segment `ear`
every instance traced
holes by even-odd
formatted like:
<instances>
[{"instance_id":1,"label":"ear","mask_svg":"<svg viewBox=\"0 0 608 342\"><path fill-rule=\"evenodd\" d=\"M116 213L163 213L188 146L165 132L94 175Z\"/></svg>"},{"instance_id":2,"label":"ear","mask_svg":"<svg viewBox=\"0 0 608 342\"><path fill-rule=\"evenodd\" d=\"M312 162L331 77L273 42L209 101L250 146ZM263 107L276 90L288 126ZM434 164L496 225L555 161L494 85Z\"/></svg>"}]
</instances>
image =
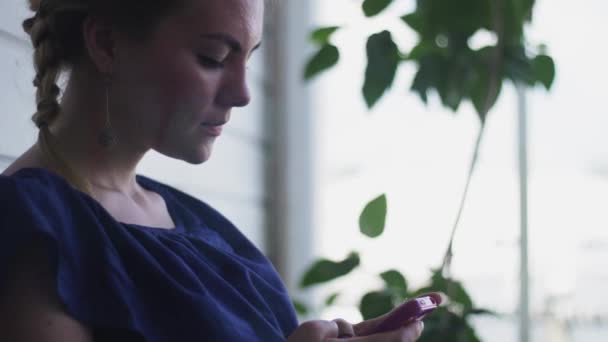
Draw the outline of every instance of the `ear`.
<instances>
[{"instance_id":1,"label":"ear","mask_svg":"<svg viewBox=\"0 0 608 342\"><path fill-rule=\"evenodd\" d=\"M85 20L83 26L83 32L84 44L89 57L100 73L105 74L111 74L112 70L112 65L114 64L116 44L116 37L115 32L111 25L106 21L94 16L88 16Z\"/></svg>"}]
</instances>

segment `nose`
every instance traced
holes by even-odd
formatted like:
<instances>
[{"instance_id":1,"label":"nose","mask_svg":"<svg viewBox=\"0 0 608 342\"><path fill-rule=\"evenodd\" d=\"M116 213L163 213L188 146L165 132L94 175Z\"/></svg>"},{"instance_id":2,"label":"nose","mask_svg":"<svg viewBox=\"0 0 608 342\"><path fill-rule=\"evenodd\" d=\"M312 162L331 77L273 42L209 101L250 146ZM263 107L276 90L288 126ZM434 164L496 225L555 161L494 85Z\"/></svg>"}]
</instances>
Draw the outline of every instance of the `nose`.
<instances>
[{"instance_id":1,"label":"nose","mask_svg":"<svg viewBox=\"0 0 608 342\"><path fill-rule=\"evenodd\" d=\"M251 100L251 96L247 81L247 72L246 64L235 68L229 72L225 73L225 77L218 99L223 106L232 107L243 107L248 105Z\"/></svg>"}]
</instances>

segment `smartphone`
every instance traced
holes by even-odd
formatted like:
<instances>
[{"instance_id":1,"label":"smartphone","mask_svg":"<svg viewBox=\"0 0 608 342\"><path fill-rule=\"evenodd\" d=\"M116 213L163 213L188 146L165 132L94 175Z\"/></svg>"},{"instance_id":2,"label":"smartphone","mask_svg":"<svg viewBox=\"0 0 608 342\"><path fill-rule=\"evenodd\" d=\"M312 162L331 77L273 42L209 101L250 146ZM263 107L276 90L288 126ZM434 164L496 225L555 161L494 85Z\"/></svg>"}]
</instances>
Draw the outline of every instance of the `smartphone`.
<instances>
[{"instance_id":1,"label":"smartphone","mask_svg":"<svg viewBox=\"0 0 608 342\"><path fill-rule=\"evenodd\" d=\"M395 309L379 324L373 329L365 333L365 335L370 335L394 330L409 324L415 321L421 320L437 308L440 303L441 299L438 294L428 294L412 299L405 302Z\"/></svg>"}]
</instances>

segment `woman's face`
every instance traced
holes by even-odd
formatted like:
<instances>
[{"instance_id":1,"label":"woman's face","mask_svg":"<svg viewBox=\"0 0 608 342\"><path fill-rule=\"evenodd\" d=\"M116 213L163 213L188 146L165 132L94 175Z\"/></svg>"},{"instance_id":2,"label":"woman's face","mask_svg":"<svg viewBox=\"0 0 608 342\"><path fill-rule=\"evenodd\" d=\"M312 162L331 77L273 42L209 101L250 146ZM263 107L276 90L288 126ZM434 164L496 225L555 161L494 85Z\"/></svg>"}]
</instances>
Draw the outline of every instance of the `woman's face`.
<instances>
[{"instance_id":1,"label":"woman's face","mask_svg":"<svg viewBox=\"0 0 608 342\"><path fill-rule=\"evenodd\" d=\"M112 119L119 122L121 139L142 148L151 148L165 155L192 163L202 163L209 158L215 139L220 135L222 127L229 121L232 108L248 105L250 98L246 76L247 62L252 52L260 44L263 27L264 0L190 0L184 8L163 20L152 37L144 43L121 46L117 51L113 73L115 77L111 92L111 107L120 109L122 117Z\"/></svg>"}]
</instances>

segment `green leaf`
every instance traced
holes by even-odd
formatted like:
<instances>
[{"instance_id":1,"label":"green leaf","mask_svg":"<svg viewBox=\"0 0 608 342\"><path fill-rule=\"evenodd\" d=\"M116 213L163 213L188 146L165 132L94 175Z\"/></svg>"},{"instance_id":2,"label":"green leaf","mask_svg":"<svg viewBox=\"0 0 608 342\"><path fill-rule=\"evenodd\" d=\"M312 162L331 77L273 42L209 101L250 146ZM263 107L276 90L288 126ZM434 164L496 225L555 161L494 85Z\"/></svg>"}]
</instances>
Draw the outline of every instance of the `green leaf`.
<instances>
[{"instance_id":1,"label":"green leaf","mask_svg":"<svg viewBox=\"0 0 608 342\"><path fill-rule=\"evenodd\" d=\"M360 261L359 255L357 253L353 252L344 260L340 262L335 262L330 260L324 259L317 260L305 273L300 283L300 288L305 288L314 285L327 282L343 276L349 273L359 265Z\"/></svg>"},{"instance_id":2,"label":"green leaf","mask_svg":"<svg viewBox=\"0 0 608 342\"><path fill-rule=\"evenodd\" d=\"M490 8L491 1L485 0L463 0L455 1L433 0L417 0L416 11L401 18L404 22L417 32L424 39L434 39L439 35L443 35L448 36L450 40L465 41L479 29L488 26L489 18L491 13Z\"/></svg>"},{"instance_id":3,"label":"green leaf","mask_svg":"<svg viewBox=\"0 0 608 342\"><path fill-rule=\"evenodd\" d=\"M419 60L428 55L436 53L440 53L440 48L433 42L426 40L422 40L411 50L408 56L408 59L413 60Z\"/></svg>"},{"instance_id":4,"label":"green leaf","mask_svg":"<svg viewBox=\"0 0 608 342\"><path fill-rule=\"evenodd\" d=\"M511 0L504 3L503 12L503 27L504 31L503 34L506 41L512 43L524 41L524 25L531 20L533 1L527 0Z\"/></svg>"},{"instance_id":5,"label":"green leaf","mask_svg":"<svg viewBox=\"0 0 608 342\"><path fill-rule=\"evenodd\" d=\"M554 80L556 71L554 62L552 58L546 55L537 55L532 62L533 69L537 80L544 85L547 90L550 90Z\"/></svg>"},{"instance_id":6,"label":"green leaf","mask_svg":"<svg viewBox=\"0 0 608 342\"><path fill-rule=\"evenodd\" d=\"M432 74L434 74L434 70L424 67L422 64L416 73L413 81L411 86L411 90L417 93L422 101L426 104L428 101L428 91L431 86L432 78Z\"/></svg>"},{"instance_id":7,"label":"green leaf","mask_svg":"<svg viewBox=\"0 0 608 342\"><path fill-rule=\"evenodd\" d=\"M392 0L364 0L362 7L364 13L367 17L371 17L376 15L378 14L388 7L392 2Z\"/></svg>"},{"instance_id":8,"label":"green leaf","mask_svg":"<svg viewBox=\"0 0 608 342\"><path fill-rule=\"evenodd\" d=\"M299 301L294 299L295 300L292 300L293 305L298 315L304 315L308 314L309 310L307 306L303 303Z\"/></svg>"},{"instance_id":9,"label":"green leaf","mask_svg":"<svg viewBox=\"0 0 608 342\"><path fill-rule=\"evenodd\" d=\"M435 88L439 93L444 87L442 85L447 83L447 76L449 73L449 65L451 58L445 55L445 49L437 47L434 41L422 40L410 53L410 59L416 61L418 65L418 69L410 89L418 94L423 102L426 104L428 100L428 91Z\"/></svg>"},{"instance_id":10,"label":"green leaf","mask_svg":"<svg viewBox=\"0 0 608 342\"><path fill-rule=\"evenodd\" d=\"M504 49L504 64L505 76L515 82L522 82L528 85L532 86L538 81L532 64L532 60L529 59L526 54L525 48L522 43L517 45L509 46ZM494 53L496 49L487 49L489 54L484 58L494 58L489 53Z\"/></svg>"},{"instance_id":11,"label":"green leaf","mask_svg":"<svg viewBox=\"0 0 608 342\"><path fill-rule=\"evenodd\" d=\"M459 82L460 75L456 69L455 71L454 65L447 65L447 69L445 74L440 79L438 84L436 85L439 96L443 105L446 106L455 112L458 108L462 99L462 94L463 82Z\"/></svg>"},{"instance_id":12,"label":"green leaf","mask_svg":"<svg viewBox=\"0 0 608 342\"><path fill-rule=\"evenodd\" d=\"M491 72L486 64L482 64L481 67L476 70L471 82L470 96L479 118L482 123L485 123L486 117L491 108L494 106L500 94L502 87L502 77L498 76L498 79L495 85L491 84L492 81L489 74Z\"/></svg>"},{"instance_id":13,"label":"green leaf","mask_svg":"<svg viewBox=\"0 0 608 342\"><path fill-rule=\"evenodd\" d=\"M442 275L440 270L434 272L431 281L431 285L432 291L442 292L448 296L452 302L460 304L463 308L463 312L470 312L474 307L473 303L469 295L460 282L451 279L447 279Z\"/></svg>"},{"instance_id":14,"label":"green leaf","mask_svg":"<svg viewBox=\"0 0 608 342\"><path fill-rule=\"evenodd\" d=\"M330 44L327 44L322 46L318 52L311 58L306 67L304 77L307 81L311 79L318 74L336 65L338 61L340 56L338 48Z\"/></svg>"},{"instance_id":15,"label":"green leaf","mask_svg":"<svg viewBox=\"0 0 608 342\"><path fill-rule=\"evenodd\" d=\"M379 236L383 233L385 227L387 211L387 200L386 195L381 195L367 204L360 216L359 221L360 231L365 235L372 238L375 238Z\"/></svg>"},{"instance_id":16,"label":"green leaf","mask_svg":"<svg viewBox=\"0 0 608 342\"><path fill-rule=\"evenodd\" d=\"M451 312L444 307L440 307L424 319L425 327L423 333L419 340L429 342L441 341L442 342L478 342L480 341L471 325L467 321L464 317Z\"/></svg>"},{"instance_id":17,"label":"green leaf","mask_svg":"<svg viewBox=\"0 0 608 342\"><path fill-rule=\"evenodd\" d=\"M389 31L384 31L370 36L367 42L367 52L368 62L365 75L365 82L363 88L363 94L368 108L372 108L387 90L391 87L394 80L398 65L401 60L400 53L397 46L394 42Z\"/></svg>"},{"instance_id":18,"label":"green leaf","mask_svg":"<svg viewBox=\"0 0 608 342\"><path fill-rule=\"evenodd\" d=\"M311 41L320 45L325 45L329 43L329 40L333 33L337 31L340 27L336 26L333 26L329 27L325 27L319 28L312 32L310 36Z\"/></svg>"},{"instance_id":19,"label":"green leaf","mask_svg":"<svg viewBox=\"0 0 608 342\"><path fill-rule=\"evenodd\" d=\"M392 310L394 307L392 294L387 291L375 291L367 293L363 296L360 303L359 308L364 320L368 320L382 315Z\"/></svg>"},{"instance_id":20,"label":"green leaf","mask_svg":"<svg viewBox=\"0 0 608 342\"><path fill-rule=\"evenodd\" d=\"M333 294L326 298L325 303L326 306L331 306L339 296L341 294L337 293L333 293Z\"/></svg>"},{"instance_id":21,"label":"green leaf","mask_svg":"<svg viewBox=\"0 0 608 342\"><path fill-rule=\"evenodd\" d=\"M500 316L495 312L487 309L479 308L475 308L471 310L465 313L465 314L470 315L481 315Z\"/></svg>"},{"instance_id":22,"label":"green leaf","mask_svg":"<svg viewBox=\"0 0 608 342\"><path fill-rule=\"evenodd\" d=\"M424 21L420 15L416 12L402 16L401 19L402 21L415 31L420 32L424 31Z\"/></svg>"},{"instance_id":23,"label":"green leaf","mask_svg":"<svg viewBox=\"0 0 608 342\"><path fill-rule=\"evenodd\" d=\"M398 296L399 300L403 300L407 295L407 283L405 278L399 271L395 270L391 270L384 272L380 275L384 281L387 288Z\"/></svg>"}]
</instances>

